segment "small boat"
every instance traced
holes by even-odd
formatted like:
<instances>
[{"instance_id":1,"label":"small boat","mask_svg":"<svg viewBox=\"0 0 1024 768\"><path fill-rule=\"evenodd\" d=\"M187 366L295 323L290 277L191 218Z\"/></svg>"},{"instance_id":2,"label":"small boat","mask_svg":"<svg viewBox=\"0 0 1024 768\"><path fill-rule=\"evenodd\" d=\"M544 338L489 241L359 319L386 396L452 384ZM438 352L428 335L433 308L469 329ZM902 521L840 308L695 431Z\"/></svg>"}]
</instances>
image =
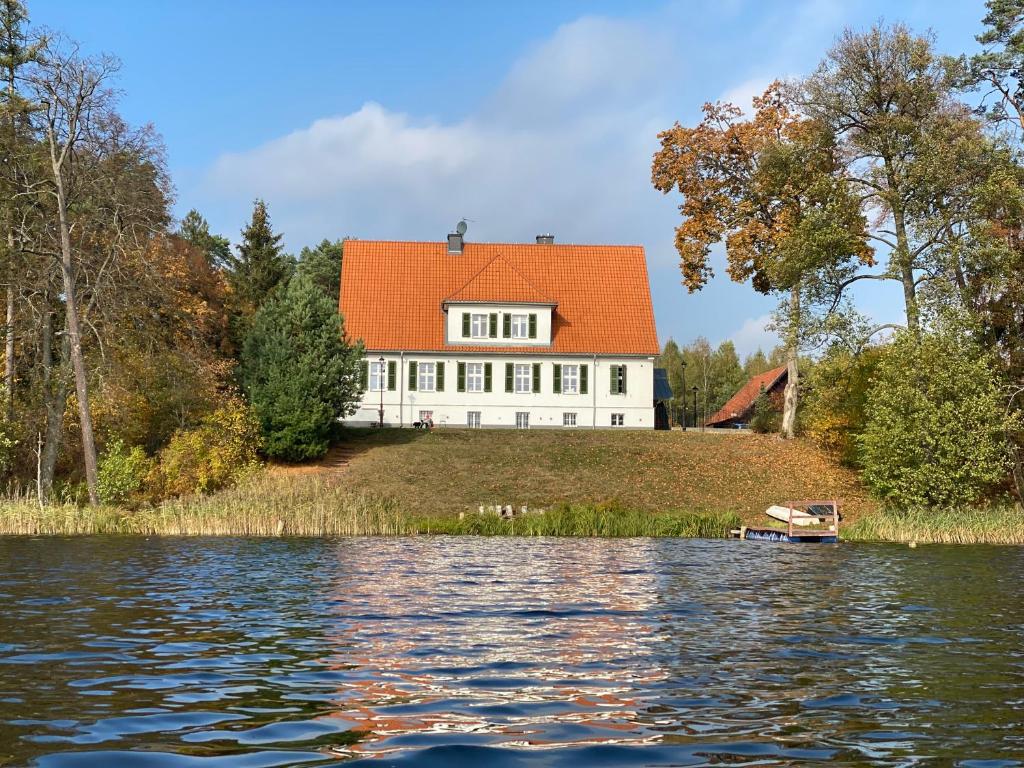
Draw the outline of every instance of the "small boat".
<instances>
[{"instance_id":1,"label":"small boat","mask_svg":"<svg viewBox=\"0 0 1024 768\"><path fill-rule=\"evenodd\" d=\"M787 524L786 528L743 526L732 533L739 539L794 543L837 543L840 518L838 501L805 500L788 502L785 506L773 505L766 510L766 514Z\"/></svg>"}]
</instances>

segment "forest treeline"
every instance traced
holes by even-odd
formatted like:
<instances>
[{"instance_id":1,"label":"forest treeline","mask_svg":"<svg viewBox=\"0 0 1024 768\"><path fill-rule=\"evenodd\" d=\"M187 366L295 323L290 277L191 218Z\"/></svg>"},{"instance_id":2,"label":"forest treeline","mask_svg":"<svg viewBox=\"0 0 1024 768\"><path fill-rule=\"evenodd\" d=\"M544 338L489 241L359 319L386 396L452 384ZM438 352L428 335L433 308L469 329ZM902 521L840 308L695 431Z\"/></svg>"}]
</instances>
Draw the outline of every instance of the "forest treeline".
<instances>
[{"instance_id":1,"label":"forest treeline","mask_svg":"<svg viewBox=\"0 0 1024 768\"><path fill-rule=\"evenodd\" d=\"M336 302L343 243L326 241L294 258L284 252L264 202L258 200L234 250L195 210L176 223L172 214L173 191L160 138L151 126L132 127L118 114L115 84L119 63L110 56L88 56L63 35L34 31L19 0L0 1L0 153L0 247L2 254L4 364L0 418L0 478L10 493L35 494L41 500L137 503L224 487L255 466L258 454L300 460L325 453L334 424L357 397L359 348L346 344Z\"/></svg>"},{"instance_id":2,"label":"forest treeline","mask_svg":"<svg viewBox=\"0 0 1024 768\"><path fill-rule=\"evenodd\" d=\"M711 248L724 244L728 276L780 301L774 325L783 340L789 375L779 427L783 437L806 433L842 460L861 469L863 478L879 498L898 508L975 504L1024 490L1024 154L1024 0L988 0L978 35L979 54L940 55L934 37L894 23L843 32L808 76L774 83L750 104L708 103L696 125L675 125L661 133L652 166L652 182L661 192L681 194L681 222L674 233L684 285L697 292L712 278ZM855 291L865 280L893 284L903 299L903 321L877 325L857 311Z\"/></svg>"}]
</instances>

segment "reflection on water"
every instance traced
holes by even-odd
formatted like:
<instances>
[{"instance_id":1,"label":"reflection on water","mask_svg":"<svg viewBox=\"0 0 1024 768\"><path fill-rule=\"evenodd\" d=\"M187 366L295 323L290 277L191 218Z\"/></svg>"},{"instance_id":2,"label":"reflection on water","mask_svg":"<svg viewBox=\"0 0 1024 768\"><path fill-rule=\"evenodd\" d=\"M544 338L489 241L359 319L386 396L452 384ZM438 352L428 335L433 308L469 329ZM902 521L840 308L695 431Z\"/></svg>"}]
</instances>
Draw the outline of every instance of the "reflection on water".
<instances>
[{"instance_id":1,"label":"reflection on water","mask_svg":"<svg viewBox=\"0 0 1024 768\"><path fill-rule=\"evenodd\" d=\"M643 765L912 764L1020 765L1024 743L1024 549L996 548L771 545L762 543L659 540L545 540L422 538L334 540L0 539L0 765L256 768L309 763L359 765Z\"/></svg>"}]
</instances>

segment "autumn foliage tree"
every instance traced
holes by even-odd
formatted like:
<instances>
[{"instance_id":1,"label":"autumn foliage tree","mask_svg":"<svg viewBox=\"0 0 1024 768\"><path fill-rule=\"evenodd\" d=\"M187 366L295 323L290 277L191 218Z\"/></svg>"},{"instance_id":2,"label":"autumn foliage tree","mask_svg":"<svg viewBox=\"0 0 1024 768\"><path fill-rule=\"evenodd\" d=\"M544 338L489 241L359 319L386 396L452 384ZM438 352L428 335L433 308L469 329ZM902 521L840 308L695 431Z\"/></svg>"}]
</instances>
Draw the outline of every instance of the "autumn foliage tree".
<instances>
[{"instance_id":1,"label":"autumn foliage tree","mask_svg":"<svg viewBox=\"0 0 1024 768\"><path fill-rule=\"evenodd\" d=\"M821 300L825 285L853 272L857 265L871 263L872 251L866 242L866 221L843 176L836 171L841 162L830 133L821 124L798 115L779 84L774 84L753 102L754 116L746 119L741 109L731 104L716 103L703 106L704 118L695 128L676 125L659 135L661 147L653 159L652 182L663 193L678 191L684 199L679 208L684 220L677 228L675 241L685 286L692 292L701 289L713 275L710 260L712 245L725 242L729 277L738 282L750 281L758 292L788 296L783 321L789 371L781 433L793 436L799 383L798 356L802 335L807 327L807 300Z\"/></svg>"}]
</instances>

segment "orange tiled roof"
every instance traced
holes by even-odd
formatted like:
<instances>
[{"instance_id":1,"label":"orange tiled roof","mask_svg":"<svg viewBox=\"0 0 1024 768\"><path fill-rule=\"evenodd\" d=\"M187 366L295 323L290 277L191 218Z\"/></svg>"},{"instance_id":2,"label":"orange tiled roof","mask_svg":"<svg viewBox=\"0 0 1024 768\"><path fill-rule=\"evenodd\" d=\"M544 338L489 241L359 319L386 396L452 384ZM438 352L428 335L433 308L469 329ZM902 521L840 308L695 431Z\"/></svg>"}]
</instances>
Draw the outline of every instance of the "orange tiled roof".
<instances>
[{"instance_id":1,"label":"orange tiled roof","mask_svg":"<svg viewBox=\"0 0 1024 768\"><path fill-rule=\"evenodd\" d=\"M707 425L724 422L735 418L745 418L763 389L768 392L787 374L787 366L781 366L753 377L730 398L722 408L708 419Z\"/></svg>"},{"instance_id":2,"label":"orange tiled roof","mask_svg":"<svg viewBox=\"0 0 1024 768\"><path fill-rule=\"evenodd\" d=\"M340 304L348 337L363 340L367 349L378 351L524 351L573 354L630 354L655 355L659 353L644 252L641 246L593 246L589 245L466 243L462 255L448 254L446 242L407 242L346 240L342 268ZM444 344L444 301L454 301L456 296L465 301L502 301L558 304L554 310L551 347L500 347ZM501 292L503 278L509 280L506 293Z\"/></svg>"},{"instance_id":3,"label":"orange tiled roof","mask_svg":"<svg viewBox=\"0 0 1024 768\"><path fill-rule=\"evenodd\" d=\"M492 259L474 276L469 281L450 296L446 298L447 302L455 303L462 302L518 303L547 304L558 304L554 300L542 293L533 285L505 258L499 254Z\"/></svg>"}]
</instances>

